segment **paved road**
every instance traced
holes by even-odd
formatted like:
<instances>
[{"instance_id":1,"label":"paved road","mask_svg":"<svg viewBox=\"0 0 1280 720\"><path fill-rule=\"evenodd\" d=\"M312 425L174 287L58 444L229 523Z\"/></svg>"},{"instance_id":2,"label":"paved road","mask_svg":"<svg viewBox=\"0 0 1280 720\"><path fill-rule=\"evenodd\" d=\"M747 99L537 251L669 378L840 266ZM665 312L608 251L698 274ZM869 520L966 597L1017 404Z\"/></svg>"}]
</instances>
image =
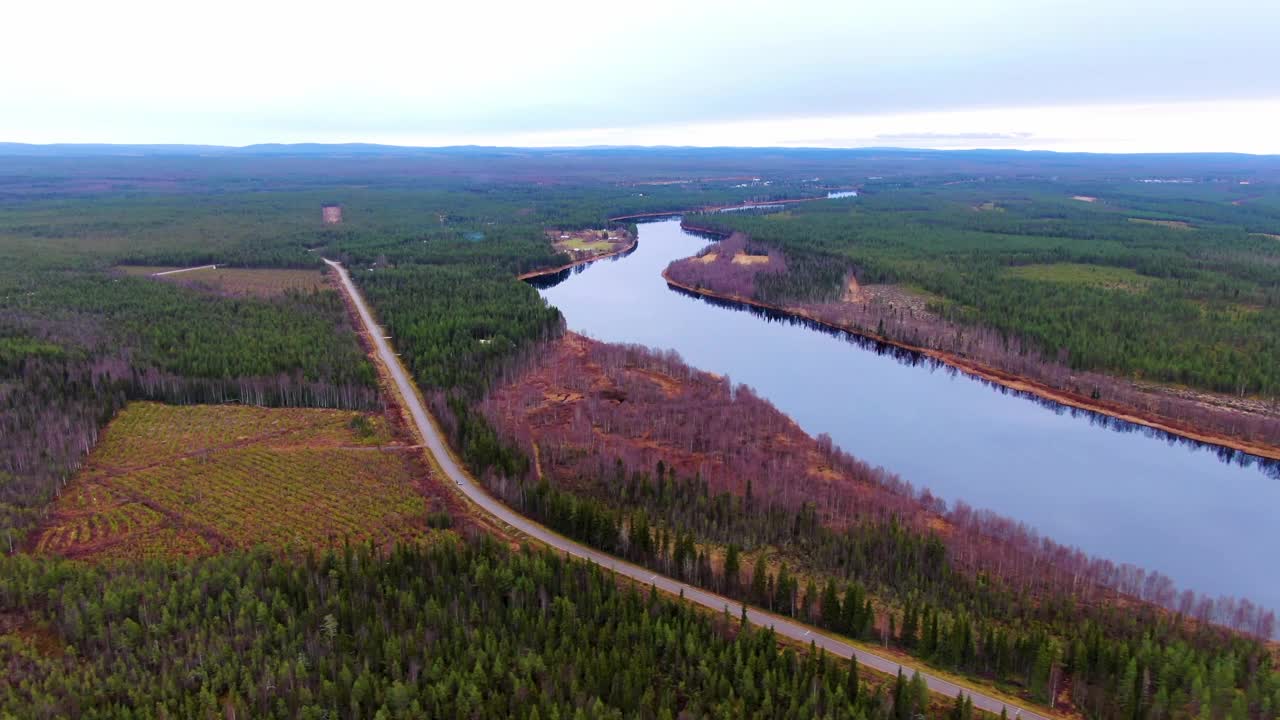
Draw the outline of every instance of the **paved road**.
<instances>
[{"instance_id":1,"label":"paved road","mask_svg":"<svg viewBox=\"0 0 1280 720\"><path fill-rule=\"evenodd\" d=\"M570 555L590 561L646 585L652 585L674 595L683 593L684 598L718 612L727 607L736 616L740 613L741 603L675 580L569 540L512 510L482 489L457 462L425 409L415 388L346 270L339 263L326 259L326 263L337 271L343 288L352 301L384 367L388 370L405 407L409 410L419 433L445 475L476 504L495 517L524 534ZM747 618L753 625L773 628L777 634L807 644L811 641L828 652L846 658L854 658L861 664L890 675L911 674L914 668L863 650L855 651L854 647L798 622L754 608L747 608ZM965 695L971 695L975 707L996 713L1005 708L1011 718L1019 715L1026 720L1049 720L1047 717L964 688ZM922 676L931 690L953 698L963 689L954 684L921 671Z\"/></svg>"}]
</instances>

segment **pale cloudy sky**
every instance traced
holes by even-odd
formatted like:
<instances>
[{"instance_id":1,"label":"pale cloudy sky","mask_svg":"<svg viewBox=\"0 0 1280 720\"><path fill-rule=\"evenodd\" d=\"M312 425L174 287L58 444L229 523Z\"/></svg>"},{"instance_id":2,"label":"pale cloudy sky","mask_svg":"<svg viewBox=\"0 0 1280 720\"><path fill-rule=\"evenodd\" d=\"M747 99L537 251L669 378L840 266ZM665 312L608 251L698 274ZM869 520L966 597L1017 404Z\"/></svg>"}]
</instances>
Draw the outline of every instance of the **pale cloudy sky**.
<instances>
[{"instance_id":1,"label":"pale cloudy sky","mask_svg":"<svg viewBox=\"0 0 1280 720\"><path fill-rule=\"evenodd\" d=\"M458 2L193 2L136 0L80 2L6 2L0 61L0 141L248 144L262 142L374 142L419 145L464 144L547 145L616 144L992 147L1109 151L1235 151L1280 154L1280 3L1273 0L852 0L765 2L721 0Z\"/></svg>"}]
</instances>

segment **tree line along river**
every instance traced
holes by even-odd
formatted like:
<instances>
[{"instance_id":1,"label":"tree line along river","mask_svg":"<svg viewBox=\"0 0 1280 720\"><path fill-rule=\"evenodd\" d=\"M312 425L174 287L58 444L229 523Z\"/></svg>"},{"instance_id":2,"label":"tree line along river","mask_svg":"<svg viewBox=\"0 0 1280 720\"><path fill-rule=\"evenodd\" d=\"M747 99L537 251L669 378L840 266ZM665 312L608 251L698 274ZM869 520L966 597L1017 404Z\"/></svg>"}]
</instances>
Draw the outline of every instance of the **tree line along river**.
<instances>
[{"instance_id":1,"label":"tree line along river","mask_svg":"<svg viewBox=\"0 0 1280 720\"><path fill-rule=\"evenodd\" d=\"M1012 393L905 353L892 351L847 334L824 331L779 316L693 297L669 288L660 273L670 262L694 254L709 241L681 229L678 217L639 224L639 243L633 252L536 280L543 296L564 313L570 329L606 342L636 343L676 351L693 366L751 386L814 435L827 432L841 448L953 503L958 500L1020 520L1048 537L1094 555L1164 573L1178 584L1204 593L1244 596L1269 608L1280 608L1280 577L1266 570L1280 541L1280 525L1273 516L1280 505L1280 465Z\"/></svg>"}]
</instances>

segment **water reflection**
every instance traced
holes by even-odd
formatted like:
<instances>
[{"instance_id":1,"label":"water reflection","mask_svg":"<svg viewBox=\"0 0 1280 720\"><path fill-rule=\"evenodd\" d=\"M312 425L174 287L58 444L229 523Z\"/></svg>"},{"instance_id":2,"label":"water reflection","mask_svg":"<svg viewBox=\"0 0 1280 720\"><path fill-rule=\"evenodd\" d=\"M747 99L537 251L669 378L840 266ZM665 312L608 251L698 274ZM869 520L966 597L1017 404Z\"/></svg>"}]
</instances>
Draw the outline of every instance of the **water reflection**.
<instances>
[{"instance_id":1,"label":"water reflection","mask_svg":"<svg viewBox=\"0 0 1280 720\"><path fill-rule=\"evenodd\" d=\"M881 341L777 310L719 298L705 296L668 283L668 288L672 291L717 307L751 314L768 322L779 322L799 326L837 338L880 356L890 357L901 364L911 366L924 366L932 370L942 370L954 376L961 376L1005 395L1031 401L1056 414L1087 420L1091 425L1122 433L1139 433L1147 437L1163 440L1169 444L1210 451L1223 462L1245 468L1255 467L1265 475L1280 480L1280 461L1257 456L1240 450L1204 442L1094 411L1057 402L1026 391L1015 389L979 376L973 375L918 351Z\"/></svg>"},{"instance_id":2,"label":"water reflection","mask_svg":"<svg viewBox=\"0 0 1280 720\"><path fill-rule=\"evenodd\" d=\"M1280 503L1280 463L1048 401L973 378L921 354L764 309L672 291L660 275L670 261L696 254L708 241L680 229L678 218L639 224L639 245L628 255L600 261L534 281L545 298L563 312L570 328L605 341L637 343L678 352L691 365L749 385L812 434L827 433L844 449L952 502L959 500L1021 520L1050 537L1117 562L1128 562L1167 574L1182 585L1201 591L1245 596L1270 607L1280 607L1280 576L1247 570L1271 566L1280 535L1274 512Z\"/></svg>"}]
</instances>

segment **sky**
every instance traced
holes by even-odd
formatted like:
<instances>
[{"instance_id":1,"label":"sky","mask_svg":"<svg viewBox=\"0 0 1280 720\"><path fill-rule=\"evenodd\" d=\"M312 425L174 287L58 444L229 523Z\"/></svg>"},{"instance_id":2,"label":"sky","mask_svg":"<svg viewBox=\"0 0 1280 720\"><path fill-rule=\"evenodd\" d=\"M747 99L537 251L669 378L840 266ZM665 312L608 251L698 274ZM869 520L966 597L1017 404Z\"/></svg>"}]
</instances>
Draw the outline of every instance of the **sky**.
<instances>
[{"instance_id":1,"label":"sky","mask_svg":"<svg viewBox=\"0 0 1280 720\"><path fill-rule=\"evenodd\" d=\"M239 145L266 142L368 142L411 145L664 145L982 147L1111 152L1227 151L1280 154L1280 3L1269 0L899 0L893 2L708 0L463 2L310 2L225 0L217 3L45 0L9 3L0 13L7 31L0 52L0 142L181 143Z\"/></svg>"}]
</instances>

